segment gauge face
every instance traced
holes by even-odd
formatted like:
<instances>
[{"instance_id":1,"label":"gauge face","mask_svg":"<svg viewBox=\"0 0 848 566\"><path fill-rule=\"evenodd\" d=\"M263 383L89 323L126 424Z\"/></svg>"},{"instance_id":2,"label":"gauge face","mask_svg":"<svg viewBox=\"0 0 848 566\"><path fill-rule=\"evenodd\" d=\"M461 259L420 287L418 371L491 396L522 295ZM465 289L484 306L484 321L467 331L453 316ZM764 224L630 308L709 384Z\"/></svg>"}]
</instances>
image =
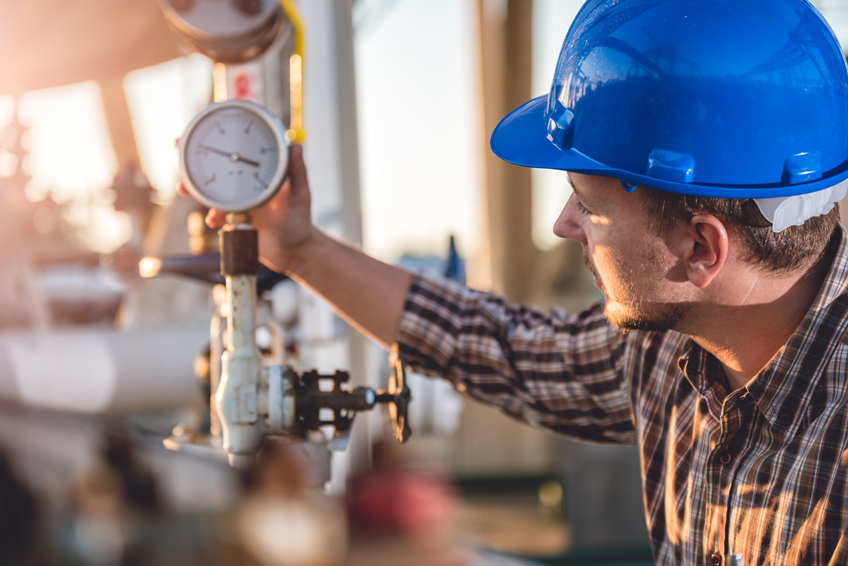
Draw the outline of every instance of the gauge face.
<instances>
[{"instance_id":1,"label":"gauge face","mask_svg":"<svg viewBox=\"0 0 848 566\"><path fill-rule=\"evenodd\" d=\"M180 142L181 167L185 184L191 194L204 205L226 212L247 211L260 205L272 197L280 187L287 164L287 145L282 124L270 112L255 104L239 100L233 100L209 106L192 120Z\"/></svg>"}]
</instances>

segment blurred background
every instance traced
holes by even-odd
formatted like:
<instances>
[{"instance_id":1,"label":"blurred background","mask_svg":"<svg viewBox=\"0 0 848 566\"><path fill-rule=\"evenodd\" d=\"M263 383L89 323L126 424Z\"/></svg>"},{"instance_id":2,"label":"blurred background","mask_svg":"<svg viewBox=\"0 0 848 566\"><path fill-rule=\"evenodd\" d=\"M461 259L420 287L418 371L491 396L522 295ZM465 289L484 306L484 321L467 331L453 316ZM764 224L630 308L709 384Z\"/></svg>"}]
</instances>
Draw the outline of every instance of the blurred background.
<instances>
[{"instance_id":1,"label":"blurred background","mask_svg":"<svg viewBox=\"0 0 848 566\"><path fill-rule=\"evenodd\" d=\"M6 454L0 472L0 508L31 509L30 538L15 537L0 544L65 549L80 564L170 564L152 554L127 553L128 540L170 541L176 531L197 547L239 513L256 493L301 493L297 477L281 488L261 473L249 479L193 456L161 449L162 439L197 426L206 410L219 297L211 284L186 276L141 277L138 267L143 258L198 254L214 249L215 236L203 226L204 209L174 192L179 173L174 143L194 115L212 101L216 63L180 43L155 0L0 0L0 291L0 447ZM305 91L306 157L315 198L315 222L384 261L444 274L545 310L557 305L574 312L601 298L582 266L580 246L554 238L552 224L570 195L563 172L522 170L499 161L488 149L488 135L502 116L525 100L547 93L562 41L582 0L299 0L306 26ZM376 476L397 487L408 472L429 502L430 525L451 515L450 546L486 548L552 564L596 561L650 563L636 449L582 445L511 421L497 411L465 401L448 385L411 375L413 440L404 447L375 450L383 437L379 416L364 417L347 453L333 455L332 478L322 492L347 501L348 517L372 516L361 500L380 498L367 478ZM388 373L384 352L357 336L315 298L283 281L262 295L270 317L286 328L286 351L296 365L327 371L350 368L354 382L379 385ZM848 38L848 1L817 1L843 45ZM276 67L282 87L272 110L288 121L287 78L280 54L262 62ZM250 544L241 539L217 555L222 563L296 564L287 558L223 558ZM298 474L284 448L267 459L280 478ZM20 564L48 563L64 552L21 554ZM110 521L136 521L136 539L108 527ZM308 506L313 517L334 516L334 502ZM502 555L480 553L468 559L497 564ZM277 517L279 530L295 519ZM205 553L196 563L218 564ZM427 564L454 560L434 555ZM291 50L290 38L275 49Z\"/></svg>"}]
</instances>

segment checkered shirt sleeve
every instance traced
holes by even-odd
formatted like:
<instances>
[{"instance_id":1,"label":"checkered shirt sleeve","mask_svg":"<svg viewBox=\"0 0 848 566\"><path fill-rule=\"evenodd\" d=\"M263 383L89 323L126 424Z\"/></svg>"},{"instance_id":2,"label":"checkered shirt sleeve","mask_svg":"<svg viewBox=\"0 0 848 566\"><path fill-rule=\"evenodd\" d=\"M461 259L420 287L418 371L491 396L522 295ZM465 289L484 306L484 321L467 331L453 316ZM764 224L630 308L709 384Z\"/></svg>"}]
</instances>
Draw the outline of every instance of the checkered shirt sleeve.
<instances>
[{"instance_id":1,"label":"checkered shirt sleeve","mask_svg":"<svg viewBox=\"0 0 848 566\"><path fill-rule=\"evenodd\" d=\"M520 306L508 305L503 297L470 289L451 281L415 273L397 336L400 351L406 354L410 368L433 377L446 377L461 392L500 409L510 416L533 425L592 442L630 444L636 441L628 388L624 376L624 335L606 322L601 304L573 317L558 309L546 313Z\"/></svg>"}]
</instances>

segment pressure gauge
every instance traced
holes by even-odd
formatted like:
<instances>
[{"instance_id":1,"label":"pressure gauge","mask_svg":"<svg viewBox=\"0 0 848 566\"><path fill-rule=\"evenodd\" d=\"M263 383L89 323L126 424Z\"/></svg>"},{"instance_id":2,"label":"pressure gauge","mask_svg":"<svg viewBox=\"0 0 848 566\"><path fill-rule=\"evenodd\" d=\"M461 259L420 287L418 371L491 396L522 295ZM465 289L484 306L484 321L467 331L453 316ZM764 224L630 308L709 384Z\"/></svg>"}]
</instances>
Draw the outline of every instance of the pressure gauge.
<instances>
[{"instance_id":1,"label":"pressure gauge","mask_svg":"<svg viewBox=\"0 0 848 566\"><path fill-rule=\"evenodd\" d=\"M179 143L180 166L184 184L191 195L204 205L225 212L244 212L257 207L271 198L282 185L288 162L288 144L283 123L266 109L256 104L241 100L230 100L211 105L199 113L189 124Z\"/></svg>"}]
</instances>

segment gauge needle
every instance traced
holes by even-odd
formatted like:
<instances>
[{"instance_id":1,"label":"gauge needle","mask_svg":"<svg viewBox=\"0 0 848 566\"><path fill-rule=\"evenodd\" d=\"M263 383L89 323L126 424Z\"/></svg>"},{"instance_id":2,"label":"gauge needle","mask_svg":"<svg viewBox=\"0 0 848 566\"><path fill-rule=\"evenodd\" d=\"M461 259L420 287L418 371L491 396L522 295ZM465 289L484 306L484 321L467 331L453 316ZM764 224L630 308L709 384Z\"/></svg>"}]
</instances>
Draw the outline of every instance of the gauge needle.
<instances>
[{"instance_id":1,"label":"gauge needle","mask_svg":"<svg viewBox=\"0 0 848 566\"><path fill-rule=\"evenodd\" d=\"M232 153L221 150L207 146L203 144L198 144L198 147L205 150L222 155L229 158L233 161L240 161L258 168L261 165L256 161L254 161L241 156L237 153L234 152Z\"/></svg>"}]
</instances>

